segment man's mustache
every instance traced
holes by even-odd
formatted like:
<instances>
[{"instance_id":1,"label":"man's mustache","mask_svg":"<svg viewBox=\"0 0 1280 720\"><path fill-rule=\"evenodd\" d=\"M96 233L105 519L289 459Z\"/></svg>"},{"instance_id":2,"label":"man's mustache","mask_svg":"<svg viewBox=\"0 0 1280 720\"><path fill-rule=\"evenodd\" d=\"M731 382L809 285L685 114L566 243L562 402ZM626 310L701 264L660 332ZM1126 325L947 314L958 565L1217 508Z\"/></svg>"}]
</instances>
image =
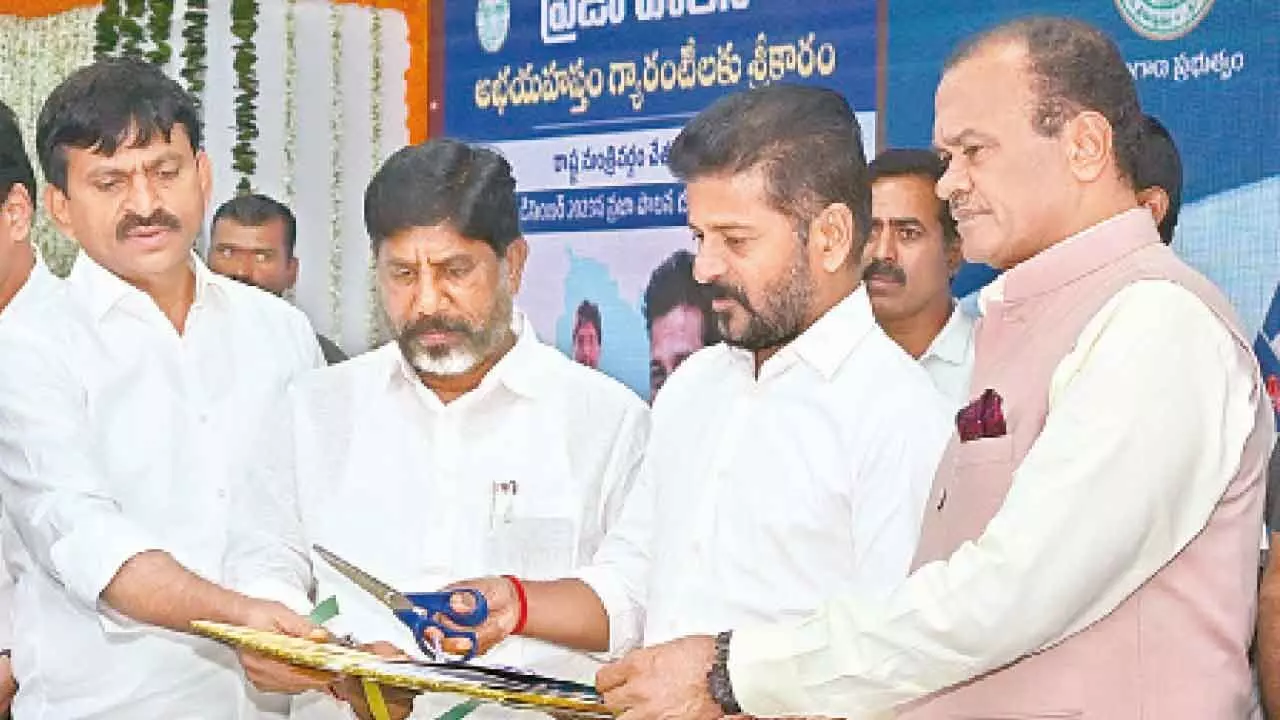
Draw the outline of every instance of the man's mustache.
<instances>
[{"instance_id":1,"label":"man's mustache","mask_svg":"<svg viewBox=\"0 0 1280 720\"><path fill-rule=\"evenodd\" d=\"M143 227L162 227L174 231L181 231L181 222L177 217L162 208L157 208L151 215L145 218L135 213L129 213L120 221L117 227L117 239L122 242L130 232Z\"/></svg>"},{"instance_id":2,"label":"man's mustache","mask_svg":"<svg viewBox=\"0 0 1280 720\"><path fill-rule=\"evenodd\" d=\"M474 328L464 320L447 318L442 316L424 316L419 318L404 329L400 336L407 338L413 338L429 333L448 332L470 334L474 332Z\"/></svg>"},{"instance_id":3,"label":"man's mustache","mask_svg":"<svg viewBox=\"0 0 1280 720\"><path fill-rule=\"evenodd\" d=\"M907 280L904 270L896 264L880 259L873 259L864 269L862 276L863 281L867 282L874 278L893 282L898 284L905 285Z\"/></svg>"},{"instance_id":4,"label":"man's mustache","mask_svg":"<svg viewBox=\"0 0 1280 720\"><path fill-rule=\"evenodd\" d=\"M707 285L708 291L712 299L729 299L736 302L746 309L750 309L751 305L744 290L740 287L713 282Z\"/></svg>"}]
</instances>

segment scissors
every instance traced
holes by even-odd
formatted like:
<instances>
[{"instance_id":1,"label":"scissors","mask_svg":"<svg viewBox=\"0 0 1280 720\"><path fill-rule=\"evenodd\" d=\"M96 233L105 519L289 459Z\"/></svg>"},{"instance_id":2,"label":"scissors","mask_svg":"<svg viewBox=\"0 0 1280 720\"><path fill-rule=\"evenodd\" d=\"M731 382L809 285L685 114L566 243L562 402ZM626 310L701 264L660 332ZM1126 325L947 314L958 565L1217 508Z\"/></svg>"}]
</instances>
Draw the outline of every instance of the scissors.
<instances>
[{"instance_id":1,"label":"scissors","mask_svg":"<svg viewBox=\"0 0 1280 720\"><path fill-rule=\"evenodd\" d=\"M470 661L476 654L477 640L475 632L450 629L436 619L438 614L461 626L476 627L488 617L488 608L484 596L475 589L466 588L448 591L420 593L402 593L319 545L312 545L315 552L340 573L391 609L396 617L410 628L419 646L426 655L434 660L439 659L443 651L428 640L425 630L434 627L445 637L468 639L470 647L462 659ZM470 597L473 604L471 611L458 611L450 601L460 597Z\"/></svg>"}]
</instances>

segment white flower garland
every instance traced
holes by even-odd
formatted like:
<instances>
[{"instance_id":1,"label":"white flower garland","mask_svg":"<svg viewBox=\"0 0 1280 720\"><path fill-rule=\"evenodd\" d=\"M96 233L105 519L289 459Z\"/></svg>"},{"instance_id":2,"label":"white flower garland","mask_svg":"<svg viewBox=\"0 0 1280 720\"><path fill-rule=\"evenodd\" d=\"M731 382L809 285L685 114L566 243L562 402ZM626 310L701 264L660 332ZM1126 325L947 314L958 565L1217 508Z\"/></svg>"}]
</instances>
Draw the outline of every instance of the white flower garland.
<instances>
[{"instance_id":1,"label":"white flower garland","mask_svg":"<svg viewBox=\"0 0 1280 720\"><path fill-rule=\"evenodd\" d=\"M286 205L293 206L295 198L295 189L294 180L296 168L296 154L298 129L296 91L297 71L296 16L296 0L287 0L285 20L285 101L284 114L285 134L283 146L284 164L283 181Z\"/></svg>"},{"instance_id":2,"label":"white flower garland","mask_svg":"<svg viewBox=\"0 0 1280 720\"><path fill-rule=\"evenodd\" d=\"M35 125L45 97L73 70L92 61L98 8L84 8L65 12L45 18L29 19L0 14L0 56L6 60L0 64L0 97L17 115L38 181L43 182L35 150ZM60 275L66 275L77 252L77 245L54 228L44 212L37 211L32 236L51 269Z\"/></svg>"},{"instance_id":3,"label":"white flower garland","mask_svg":"<svg viewBox=\"0 0 1280 720\"><path fill-rule=\"evenodd\" d=\"M342 330L342 286L343 264L342 233L342 169L341 156L344 126L341 63L343 14L337 3L332 3L329 8L329 20L331 36L331 109L330 113L332 182L330 188L331 206L330 233L329 282L331 324L330 331L334 341L341 344Z\"/></svg>"},{"instance_id":4,"label":"white flower garland","mask_svg":"<svg viewBox=\"0 0 1280 720\"><path fill-rule=\"evenodd\" d=\"M383 27L381 10L373 7L370 26L371 62L371 101L370 105L371 125L371 174L376 172L383 159L382 144L383 122L382 93L383 89ZM376 258L371 251L366 281L368 290L367 340L369 347L375 347L381 344L383 334L376 274Z\"/></svg>"}]
</instances>

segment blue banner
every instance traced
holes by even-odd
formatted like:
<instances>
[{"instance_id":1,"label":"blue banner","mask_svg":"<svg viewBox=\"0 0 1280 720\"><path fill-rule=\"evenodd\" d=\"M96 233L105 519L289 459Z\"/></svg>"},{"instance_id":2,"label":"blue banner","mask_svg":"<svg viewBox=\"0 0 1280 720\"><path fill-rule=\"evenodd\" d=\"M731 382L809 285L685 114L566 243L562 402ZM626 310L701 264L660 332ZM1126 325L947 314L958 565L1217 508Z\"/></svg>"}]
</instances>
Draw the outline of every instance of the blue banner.
<instances>
[{"instance_id":1,"label":"blue banner","mask_svg":"<svg viewBox=\"0 0 1280 720\"><path fill-rule=\"evenodd\" d=\"M475 140L498 140L641 127L677 126L725 93L776 81L820 84L840 90L858 111L875 109L875 0L809 0L800 12L795 2L780 0L446 0L445 7L446 133Z\"/></svg>"},{"instance_id":2,"label":"blue banner","mask_svg":"<svg viewBox=\"0 0 1280 720\"><path fill-rule=\"evenodd\" d=\"M929 147L932 136L934 94L946 59L964 39L1000 23L1033 13L1076 17L1101 29L1116 40L1134 78L1144 110L1158 118L1170 131L1180 151L1184 168L1183 208L1173 246L1177 253L1219 285L1232 300L1250 334L1258 331L1280 271L1280 156L1275 150L1280 133L1280 48L1275 37L1280 24L1280 2L1271 0L954 0L943 4L932 0L893 0L889 4L887 106L880 109L890 146ZM958 295L970 292L993 275L968 265L955 284Z\"/></svg>"}]
</instances>

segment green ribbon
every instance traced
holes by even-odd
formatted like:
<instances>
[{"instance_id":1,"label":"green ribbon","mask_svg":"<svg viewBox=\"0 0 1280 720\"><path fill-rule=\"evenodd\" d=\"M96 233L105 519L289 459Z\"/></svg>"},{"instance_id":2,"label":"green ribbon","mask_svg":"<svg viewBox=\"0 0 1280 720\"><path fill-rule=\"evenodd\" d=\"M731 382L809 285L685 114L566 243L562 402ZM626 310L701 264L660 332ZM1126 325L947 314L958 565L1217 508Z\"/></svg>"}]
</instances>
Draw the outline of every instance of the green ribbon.
<instances>
[{"instance_id":1,"label":"green ribbon","mask_svg":"<svg viewBox=\"0 0 1280 720\"><path fill-rule=\"evenodd\" d=\"M339 607L335 596L330 596L315 607L307 617L313 624L322 625L338 615L339 613Z\"/></svg>"},{"instance_id":2,"label":"green ribbon","mask_svg":"<svg viewBox=\"0 0 1280 720\"><path fill-rule=\"evenodd\" d=\"M437 720L461 720L481 706L481 701L472 699L459 704L448 710L437 718Z\"/></svg>"}]
</instances>

